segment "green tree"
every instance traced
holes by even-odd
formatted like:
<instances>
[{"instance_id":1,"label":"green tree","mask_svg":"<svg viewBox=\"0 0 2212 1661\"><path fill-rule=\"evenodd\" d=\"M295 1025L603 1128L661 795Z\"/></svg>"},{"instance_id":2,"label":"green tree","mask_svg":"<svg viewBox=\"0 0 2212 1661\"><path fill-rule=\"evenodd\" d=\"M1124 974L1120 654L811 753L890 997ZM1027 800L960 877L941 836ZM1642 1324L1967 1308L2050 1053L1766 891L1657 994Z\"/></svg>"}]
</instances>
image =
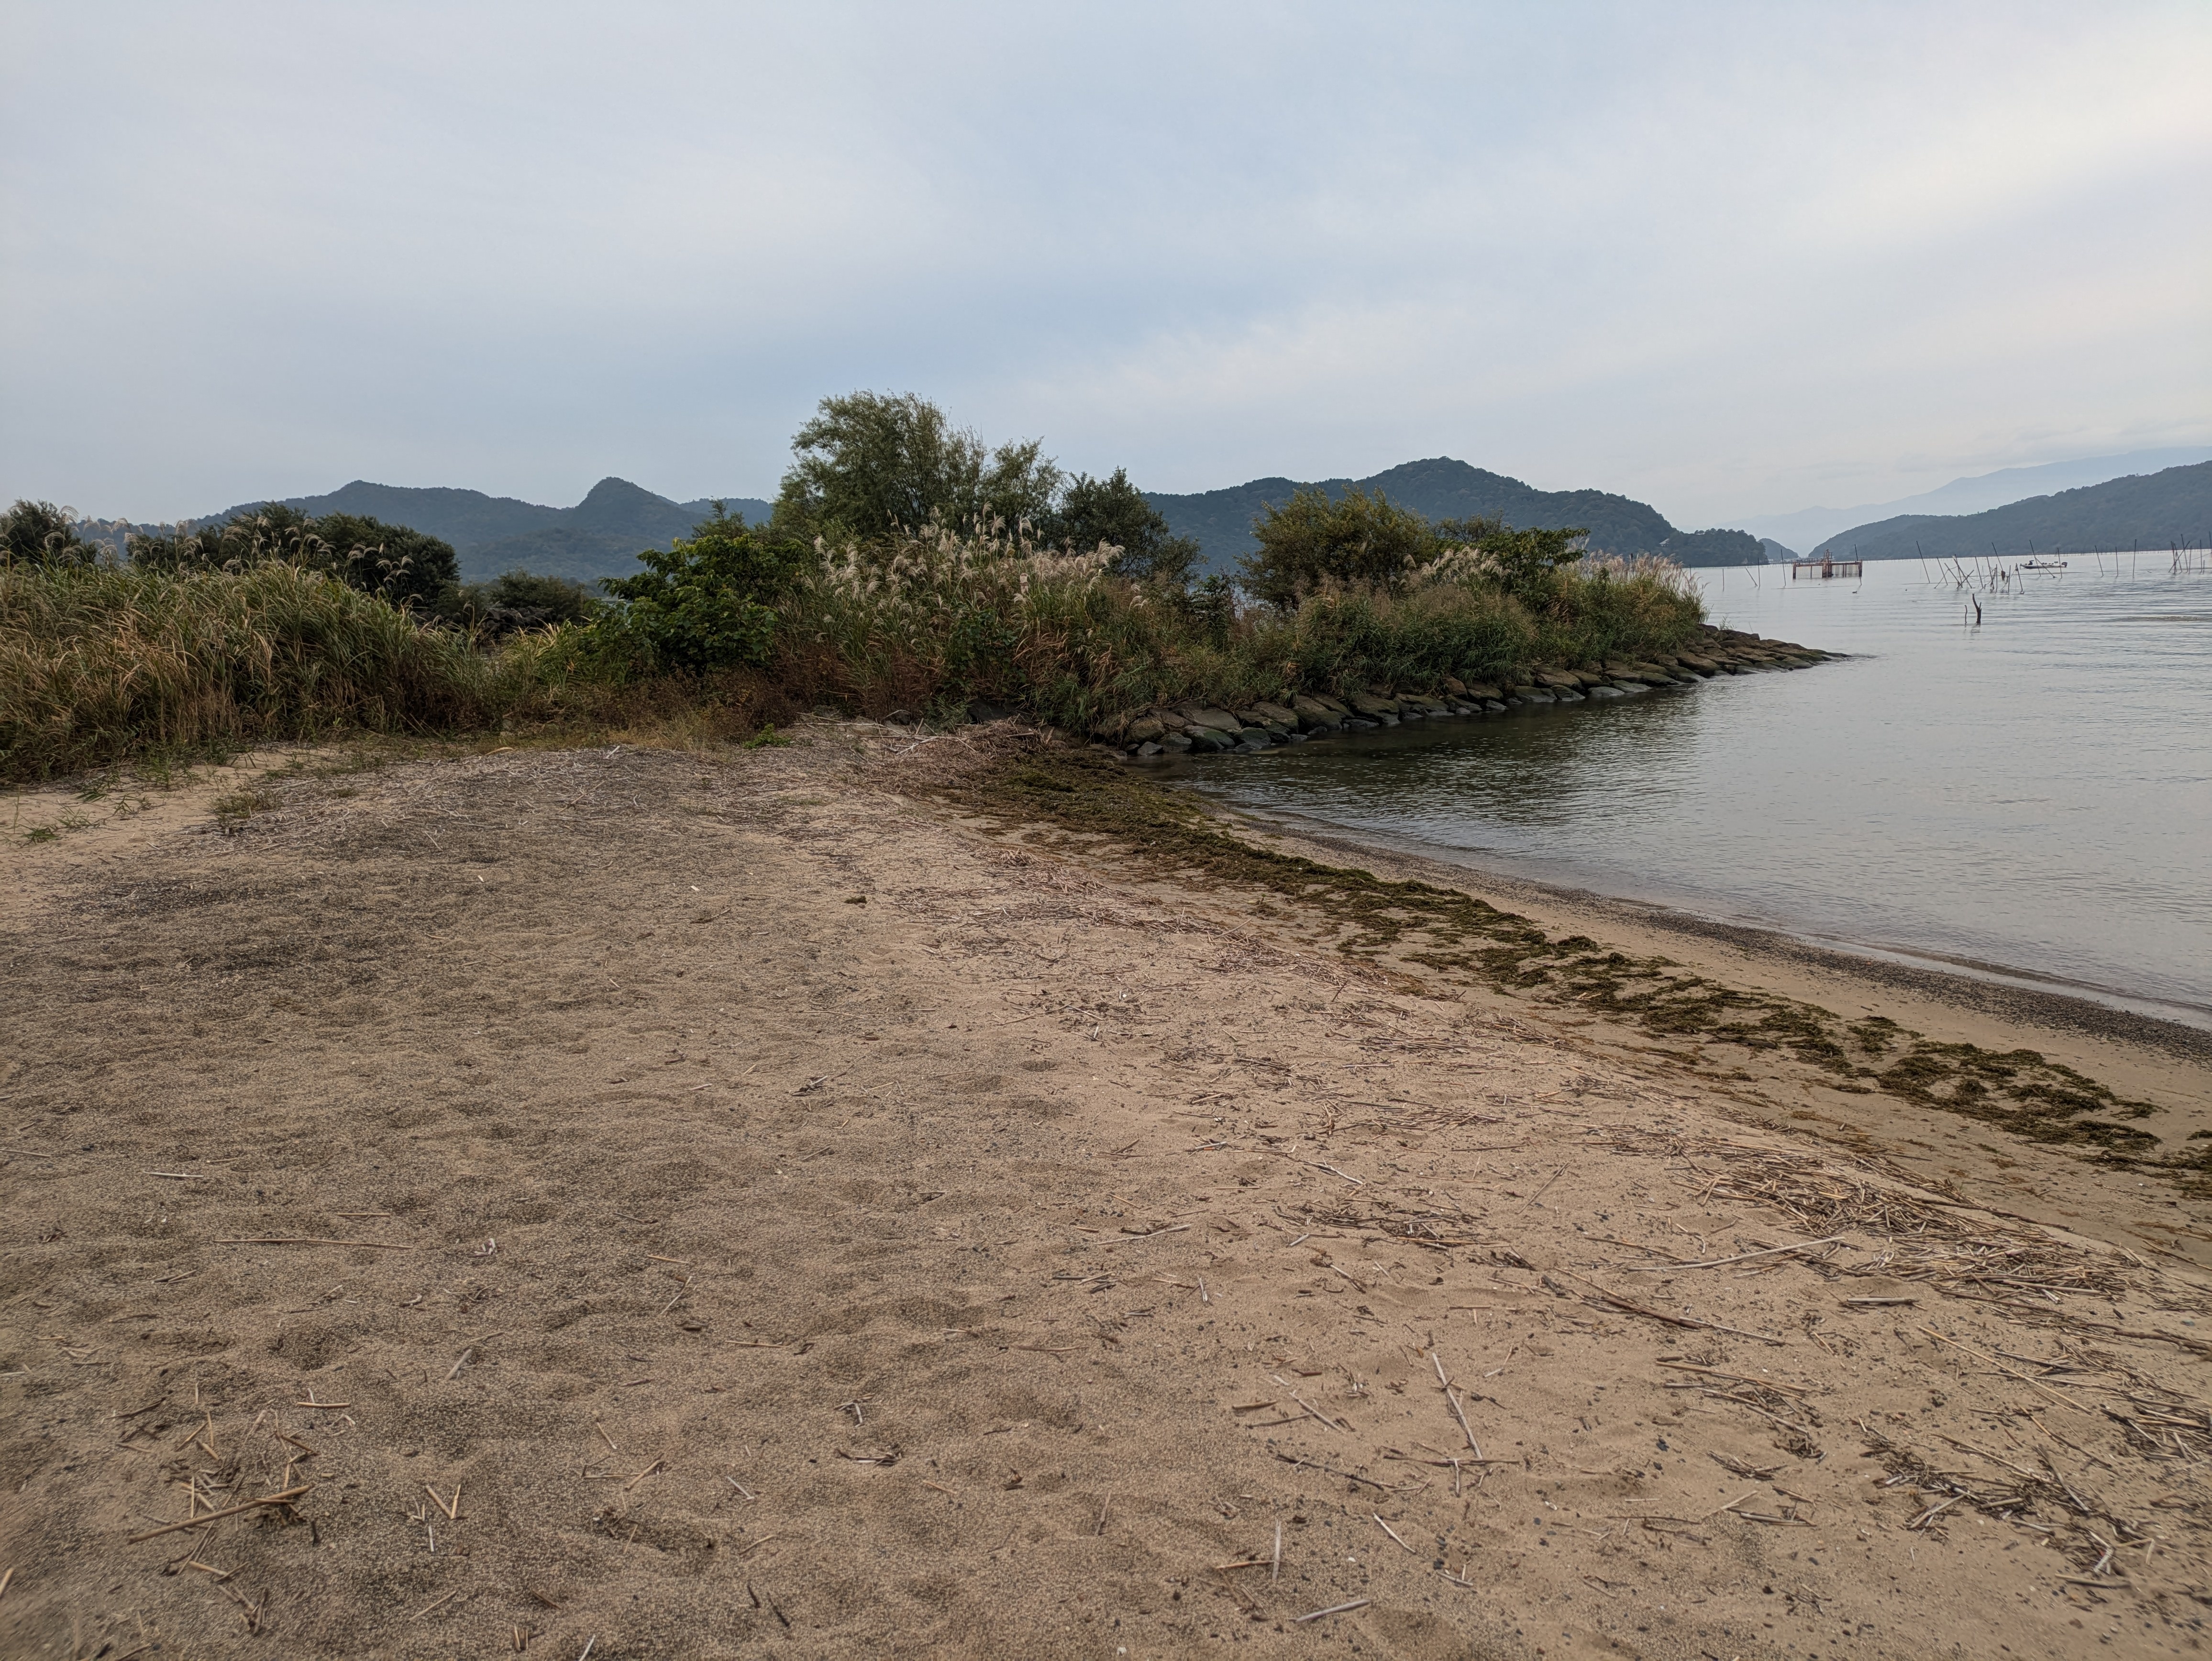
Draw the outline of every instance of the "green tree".
<instances>
[{"instance_id":1,"label":"green tree","mask_svg":"<svg viewBox=\"0 0 2212 1661\"><path fill-rule=\"evenodd\" d=\"M1380 490L1371 495L1355 487L1334 502L1319 486L1297 490L1287 504L1267 506L1253 527L1260 549L1242 562L1244 587L1261 600L1287 610L1326 582L1358 587L1396 588L1414 569L1440 550L1436 530L1421 514L1390 503Z\"/></svg>"},{"instance_id":2,"label":"green tree","mask_svg":"<svg viewBox=\"0 0 2212 1661\"><path fill-rule=\"evenodd\" d=\"M1462 518L1446 519L1436 521L1435 531L1438 544L1443 547L1480 546L1491 538L1506 533L1509 528L1502 518L1474 515Z\"/></svg>"},{"instance_id":3,"label":"green tree","mask_svg":"<svg viewBox=\"0 0 2212 1661\"><path fill-rule=\"evenodd\" d=\"M1063 478L1036 439L988 449L971 430L953 429L939 408L912 393L898 396L858 392L826 399L793 438L794 463L783 479L769 528L779 538L810 542L815 538L867 542L923 526L933 516L954 526L997 520L1042 526L1053 511Z\"/></svg>"},{"instance_id":4,"label":"green tree","mask_svg":"<svg viewBox=\"0 0 2212 1661\"><path fill-rule=\"evenodd\" d=\"M0 564L26 564L78 569L94 564L99 557L99 547L78 538L74 511L49 502L18 499L0 518Z\"/></svg>"},{"instance_id":5,"label":"green tree","mask_svg":"<svg viewBox=\"0 0 2212 1661\"><path fill-rule=\"evenodd\" d=\"M599 647L633 670L698 674L766 664L780 617L775 605L811 555L803 545L749 527L717 502L712 517L696 526L690 540L678 539L668 551L648 550L638 556L648 569L633 577L601 580L601 587L624 603L619 611L596 623L592 630Z\"/></svg>"},{"instance_id":6,"label":"green tree","mask_svg":"<svg viewBox=\"0 0 2212 1661\"><path fill-rule=\"evenodd\" d=\"M1128 480L1125 469L1117 468L1110 478L1101 479L1079 474L1068 481L1052 519L1047 522L1047 539L1083 553L1104 543L1122 550L1113 568L1120 575L1180 586L1187 582L1201 551L1195 540L1175 536L1164 518Z\"/></svg>"},{"instance_id":7,"label":"green tree","mask_svg":"<svg viewBox=\"0 0 2212 1661\"><path fill-rule=\"evenodd\" d=\"M459 566L455 549L443 539L404 526L386 526L373 517L333 513L307 522L324 547L326 568L354 587L380 595L395 605L429 606L459 582Z\"/></svg>"}]
</instances>

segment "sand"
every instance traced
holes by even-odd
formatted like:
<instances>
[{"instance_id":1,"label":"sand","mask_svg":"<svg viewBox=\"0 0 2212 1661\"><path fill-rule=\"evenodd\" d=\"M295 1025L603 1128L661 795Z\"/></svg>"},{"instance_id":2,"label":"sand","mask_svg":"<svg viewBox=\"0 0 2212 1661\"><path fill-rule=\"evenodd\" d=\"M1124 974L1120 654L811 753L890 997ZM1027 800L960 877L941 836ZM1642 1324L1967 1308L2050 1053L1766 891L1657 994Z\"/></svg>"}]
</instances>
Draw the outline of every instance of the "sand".
<instances>
[{"instance_id":1,"label":"sand","mask_svg":"<svg viewBox=\"0 0 2212 1661\"><path fill-rule=\"evenodd\" d=\"M963 784L1030 741L1005 730L939 739L818 721L785 750L530 749L390 761L366 751L258 757L160 791L23 794L1 869L0 1652L11 1656L878 1655L2048 1656L2195 1652L2208 1606L2205 1202L2173 1185L1750 1056L1734 1066L1407 963L1350 961L1281 897L1188 880L981 811ZM2171 1140L2206 1110L2202 1056L2095 1025L2027 1029L2006 1012L1680 930L1669 948L1981 1040L2019 1037L2128 1079ZM1621 940L1662 919L1591 916ZM33 844L23 827L87 822Z\"/></svg>"}]
</instances>

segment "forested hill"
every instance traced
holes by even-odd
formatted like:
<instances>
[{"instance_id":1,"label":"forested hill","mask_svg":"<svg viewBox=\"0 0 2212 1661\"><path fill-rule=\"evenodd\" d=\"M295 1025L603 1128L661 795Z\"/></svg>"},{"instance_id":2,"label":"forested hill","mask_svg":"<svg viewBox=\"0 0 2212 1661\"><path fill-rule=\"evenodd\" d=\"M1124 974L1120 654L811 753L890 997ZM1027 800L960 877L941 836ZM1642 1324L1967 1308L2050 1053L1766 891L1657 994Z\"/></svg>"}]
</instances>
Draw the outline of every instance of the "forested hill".
<instances>
[{"instance_id":1,"label":"forested hill","mask_svg":"<svg viewBox=\"0 0 2212 1661\"><path fill-rule=\"evenodd\" d=\"M672 538L684 535L712 510L708 499L679 503L620 478L603 478L574 508L557 508L463 489L394 487L357 480L325 495L284 499L287 504L314 516L333 512L369 515L386 524L407 526L453 544L465 581L480 581L515 568L583 581L635 572L636 554L646 547L665 547ZM757 499L726 497L727 509L755 523L766 518L770 504ZM260 504L248 503L209 518L218 520Z\"/></svg>"},{"instance_id":2,"label":"forested hill","mask_svg":"<svg viewBox=\"0 0 2212 1661\"><path fill-rule=\"evenodd\" d=\"M1681 532L1650 506L1621 496L1593 490L1553 492L1446 457L1409 462L1364 479L1334 478L1316 483L1334 498L1354 488L1382 491L1389 500L1431 518L1497 517L1518 528L1588 527L1593 550L1623 555L1664 552L1685 564L1758 563L1765 557L1755 538L1735 532ZM1146 494L1176 533L1194 538L1216 569L1232 569L1237 559L1255 548L1251 524L1267 505L1286 502L1295 490L1310 487L1285 478L1269 478L1222 490L1186 495Z\"/></svg>"},{"instance_id":3,"label":"forested hill","mask_svg":"<svg viewBox=\"0 0 2212 1661\"><path fill-rule=\"evenodd\" d=\"M1966 516L1901 515L1852 528L1826 540L1817 551L1868 559L1936 558L2009 557L2064 551L2165 550L2176 544L2204 546L2212 538L2212 462L2203 462L2039 496Z\"/></svg>"}]
</instances>

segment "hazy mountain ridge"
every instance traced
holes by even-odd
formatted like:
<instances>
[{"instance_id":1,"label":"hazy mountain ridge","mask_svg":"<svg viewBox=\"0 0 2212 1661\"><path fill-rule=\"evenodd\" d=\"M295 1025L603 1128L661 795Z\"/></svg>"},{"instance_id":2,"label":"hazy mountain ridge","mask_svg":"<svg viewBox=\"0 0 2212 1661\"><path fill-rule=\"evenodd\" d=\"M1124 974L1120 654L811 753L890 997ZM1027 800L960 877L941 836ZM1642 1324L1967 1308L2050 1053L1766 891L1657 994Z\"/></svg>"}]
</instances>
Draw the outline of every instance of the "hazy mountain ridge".
<instances>
[{"instance_id":1,"label":"hazy mountain ridge","mask_svg":"<svg viewBox=\"0 0 2212 1661\"><path fill-rule=\"evenodd\" d=\"M364 515L441 538L455 546L464 581L482 581L517 568L583 581L631 573L641 549L665 546L712 513L712 498L678 503L621 478L603 478L574 508L559 508L456 487L395 487L358 479L325 495L252 501L191 522L216 523L275 499L310 515L340 513ZM765 519L771 505L762 499L723 497L728 510L754 523ZM100 538L121 551L124 534L155 527L103 523Z\"/></svg>"},{"instance_id":2,"label":"hazy mountain ridge","mask_svg":"<svg viewBox=\"0 0 2212 1661\"><path fill-rule=\"evenodd\" d=\"M1187 494L1146 493L1176 533L1198 541L1212 569L1231 570L1237 559L1257 546L1251 535L1252 520L1268 505L1285 502L1298 488L1321 488L1337 499L1353 488L1381 491L1391 501L1434 519L1498 516L1516 528L1587 527L1594 551L1624 555L1665 552L1686 564L1755 563L1762 560L1755 538L1732 531L1683 532L1646 503L1601 490L1547 491L1454 459L1438 457L1407 463L1364 479L1334 478L1306 484L1276 476L1212 491Z\"/></svg>"},{"instance_id":3,"label":"hazy mountain ridge","mask_svg":"<svg viewBox=\"0 0 2212 1661\"><path fill-rule=\"evenodd\" d=\"M2212 538L2212 460L2070 490L1966 515L1903 514L1853 527L1826 540L1813 551L1865 559L2014 557L2037 552L2126 550L2136 546L2162 552L2173 544L2203 545Z\"/></svg>"},{"instance_id":4,"label":"hazy mountain ridge","mask_svg":"<svg viewBox=\"0 0 2212 1661\"><path fill-rule=\"evenodd\" d=\"M2158 448L2003 469L1986 474L1958 478L1936 489L1896 500L1841 508L1812 508L1787 513L1744 515L1738 521L1757 536L1796 548L1809 548L1856 527L1906 515L1960 516L1979 513L2033 497L2212 459L2212 447Z\"/></svg>"}]
</instances>

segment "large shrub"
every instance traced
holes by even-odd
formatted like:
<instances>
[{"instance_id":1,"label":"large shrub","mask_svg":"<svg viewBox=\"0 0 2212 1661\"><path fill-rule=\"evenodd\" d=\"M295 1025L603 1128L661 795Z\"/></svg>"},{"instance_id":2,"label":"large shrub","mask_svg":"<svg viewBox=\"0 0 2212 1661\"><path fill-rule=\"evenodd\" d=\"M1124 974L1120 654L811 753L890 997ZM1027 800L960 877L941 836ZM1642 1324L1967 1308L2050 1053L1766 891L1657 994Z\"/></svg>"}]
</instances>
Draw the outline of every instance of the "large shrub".
<instances>
[{"instance_id":1,"label":"large shrub","mask_svg":"<svg viewBox=\"0 0 2212 1661\"><path fill-rule=\"evenodd\" d=\"M596 596L581 582L560 576L534 574L517 569L504 573L489 581L460 585L439 600L438 615L485 636L495 638L529 630L590 622L606 610L608 603Z\"/></svg>"},{"instance_id":2,"label":"large shrub","mask_svg":"<svg viewBox=\"0 0 2212 1661\"><path fill-rule=\"evenodd\" d=\"M410 528L385 525L373 517L343 514L310 517L280 502L240 513L223 523L131 536L128 543L131 564L152 571L245 570L278 562L334 575L349 586L398 605L433 606L447 599L459 581L458 558L451 544Z\"/></svg>"},{"instance_id":3,"label":"large shrub","mask_svg":"<svg viewBox=\"0 0 2212 1661\"><path fill-rule=\"evenodd\" d=\"M1246 589L1264 602L1289 609L1325 586L1395 589L1437 551L1437 532L1422 514L1389 502L1382 493L1351 490L1334 499L1320 487L1298 488L1285 504L1270 504L1255 521L1252 532L1260 546L1242 563Z\"/></svg>"},{"instance_id":4,"label":"large shrub","mask_svg":"<svg viewBox=\"0 0 2212 1661\"><path fill-rule=\"evenodd\" d=\"M1152 703L1196 698L1235 707L1302 690L1342 692L1374 686L1435 687L1449 675L1477 681L1516 678L1536 663L1577 663L1685 644L1702 618L1697 595L1666 565L1551 569L1537 606L1510 594L1476 554L1458 553L1414 569L1394 589L1326 583L1296 608L1237 605L1225 585L1176 590L1116 575L1110 548L1078 556L1009 538L961 538L941 529L930 535L826 551L790 589L769 675L802 703L828 700L873 714L952 709L973 700L1020 707L1060 726L1087 729Z\"/></svg>"},{"instance_id":5,"label":"large shrub","mask_svg":"<svg viewBox=\"0 0 2212 1661\"><path fill-rule=\"evenodd\" d=\"M592 625L592 656L602 669L629 678L655 672L698 675L767 662L781 618L776 605L810 557L803 545L750 528L717 502L713 516L666 551L647 550L638 557L647 569L634 577L602 580L601 587L623 603L615 612Z\"/></svg>"},{"instance_id":6,"label":"large shrub","mask_svg":"<svg viewBox=\"0 0 2212 1661\"><path fill-rule=\"evenodd\" d=\"M1508 529L1499 526L1468 541L1468 546L1476 557L1479 569L1506 593L1529 606L1542 606L1559 593L1559 573L1580 563L1585 532L1580 529Z\"/></svg>"},{"instance_id":7,"label":"large shrub","mask_svg":"<svg viewBox=\"0 0 2212 1661\"><path fill-rule=\"evenodd\" d=\"M49 502L18 499L0 517L0 566L83 567L94 563L100 551L97 545L83 541L76 532L75 511Z\"/></svg>"}]
</instances>

